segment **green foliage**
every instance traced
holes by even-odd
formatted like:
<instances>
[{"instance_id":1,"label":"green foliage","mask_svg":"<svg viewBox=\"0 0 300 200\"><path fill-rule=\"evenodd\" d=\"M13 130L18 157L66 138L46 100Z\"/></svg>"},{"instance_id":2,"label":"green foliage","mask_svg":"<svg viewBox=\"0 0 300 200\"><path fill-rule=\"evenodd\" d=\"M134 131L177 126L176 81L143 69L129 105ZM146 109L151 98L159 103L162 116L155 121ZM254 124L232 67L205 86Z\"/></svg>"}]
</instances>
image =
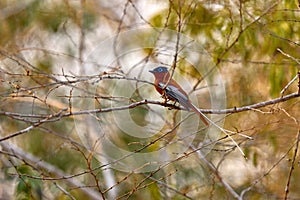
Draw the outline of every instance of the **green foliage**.
<instances>
[{"instance_id":1,"label":"green foliage","mask_svg":"<svg viewBox=\"0 0 300 200\"><path fill-rule=\"evenodd\" d=\"M69 4L62 2L50 4L38 0L34 0L29 3L24 3L25 9L8 16L0 23L0 45L7 45L7 42L13 42L17 35L20 39L27 34L29 30L35 27L40 30L43 29L46 31L49 31L50 34L65 31L63 28L67 23L72 23L78 26L81 26L81 22L84 30L90 31L94 29L94 25L96 21L95 11L93 7L89 5L83 10L82 21L80 18L77 8ZM10 7L11 5L6 6ZM1 3L0 6L1 9Z\"/></svg>"},{"instance_id":2,"label":"green foliage","mask_svg":"<svg viewBox=\"0 0 300 200\"><path fill-rule=\"evenodd\" d=\"M149 185L147 189L149 190L150 195L150 199L157 200L162 199L162 197L159 191L159 187L158 184L153 183Z\"/></svg>"},{"instance_id":3,"label":"green foliage","mask_svg":"<svg viewBox=\"0 0 300 200\"><path fill-rule=\"evenodd\" d=\"M85 30L91 31L94 27L94 23L96 22L96 17L91 7L87 7L87 8L83 10L83 15L81 20L79 14L79 13L76 8L68 4L66 4L58 3L53 5L46 10L43 10L43 12L39 12L38 22L41 26L43 28L50 31L54 32L54 33L63 31L62 25L63 26L67 23L71 22L81 27L80 23L82 23L82 28Z\"/></svg>"},{"instance_id":4,"label":"green foliage","mask_svg":"<svg viewBox=\"0 0 300 200\"><path fill-rule=\"evenodd\" d=\"M85 164L81 154L68 146L64 146L66 141L62 141L58 138L52 135L48 135L42 132L38 131L32 131L26 138L27 143L26 145L29 151L35 155L40 157L44 159L45 161L50 163L55 166L65 171L72 170L77 167L85 166ZM53 130L57 129L60 130L63 128L58 126L65 126L66 124L61 123L60 125L58 124L54 125L51 129ZM70 166L70 163L77 163L76 167L74 166Z\"/></svg>"},{"instance_id":5,"label":"green foliage","mask_svg":"<svg viewBox=\"0 0 300 200\"><path fill-rule=\"evenodd\" d=\"M46 56L46 57L38 59L36 65L38 69L47 73L51 73L51 70L53 66L53 60L50 56Z\"/></svg>"},{"instance_id":6,"label":"green foliage","mask_svg":"<svg viewBox=\"0 0 300 200\"><path fill-rule=\"evenodd\" d=\"M132 109L128 112L130 112L130 115L133 121L137 123L138 125L143 126L147 125L147 123L145 119L146 116L148 112L148 109L144 107L139 107ZM142 100L139 94L138 93L137 89L133 94L132 93L131 99L135 99L133 100L138 101Z\"/></svg>"},{"instance_id":7,"label":"green foliage","mask_svg":"<svg viewBox=\"0 0 300 200\"><path fill-rule=\"evenodd\" d=\"M20 175L17 182L16 193L16 199L20 200L31 199L42 199L42 187L43 185L41 180L34 179L27 177L27 175L29 176L33 176L38 175L38 174L31 170L28 166L24 165L20 165L22 166L17 167L17 170ZM23 176L23 174L26 175L26 176Z\"/></svg>"},{"instance_id":8,"label":"green foliage","mask_svg":"<svg viewBox=\"0 0 300 200\"><path fill-rule=\"evenodd\" d=\"M70 20L70 12L66 12L66 8L67 9L65 6L61 6L61 4L57 5L55 5L52 7L39 13L38 23L39 23L42 28L54 33L59 31L61 26L64 24L62 23L67 23L67 20ZM55 14L52 13L55 12Z\"/></svg>"},{"instance_id":9,"label":"green foliage","mask_svg":"<svg viewBox=\"0 0 300 200\"><path fill-rule=\"evenodd\" d=\"M83 29L89 31L91 31L96 27L94 26L97 21L96 18L97 17L93 11L91 10L85 10L83 16Z\"/></svg>"},{"instance_id":10,"label":"green foliage","mask_svg":"<svg viewBox=\"0 0 300 200\"><path fill-rule=\"evenodd\" d=\"M270 90L271 95L274 97L278 95L282 88L283 84L282 85L284 76L283 69L281 68L276 68L274 65L274 67L270 69L270 73L269 77L271 89Z\"/></svg>"},{"instance_id":11,"label":"green foliage","mask_svg":"<svg viewBox=\"0 0 300 200\"><path fill-rule=\"evenodd\" d=\"M39 7L40 2L39 0L35 0L30 3L25 9L11 15L4 19L0 24L0 45L6 45L7 41L11 42L15 39L13 38L20 33L24 32L25 30L31 26L36 18L36 14Z\"/></svg>"}]
</instances>

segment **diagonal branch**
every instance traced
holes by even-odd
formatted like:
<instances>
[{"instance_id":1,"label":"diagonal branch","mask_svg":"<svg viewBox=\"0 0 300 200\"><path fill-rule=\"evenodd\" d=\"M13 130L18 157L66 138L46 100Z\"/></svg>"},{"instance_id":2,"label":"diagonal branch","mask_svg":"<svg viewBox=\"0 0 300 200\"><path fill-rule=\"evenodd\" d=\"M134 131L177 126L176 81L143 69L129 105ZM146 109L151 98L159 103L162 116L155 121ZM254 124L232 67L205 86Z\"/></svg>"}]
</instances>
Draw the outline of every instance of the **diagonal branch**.
<instances>
[{"instance_id":1,"label":"diagonal branch","mask_svg":"<svg viewBox=\"0 0 300 200\"><path fill-rule=\"evenodd\" d=\"M35 166L48 172L49 173L53 174L58 177L68 177L68 175L63 172L63 171L48 163L33 155L23 151L22 149L15 145L11 143L7 143L1 142L0 144L5 151L9 152L21 160L25 160L31 163L34 163ZM71 185L76 188L78 188L83 192L91 199L101 199L101 196L91 188L87 187L75 179L70 179L64 178L66 179L62 179Z\"/></svg>"},{"instance_id":2,"label":"diagonal branch","mask_svg":"<svg viewBox=\"0 0 300 200\"><path fill-rule=\"evenodd\" d=\"M298 150L300 139L300 130L299 128L296 141L295 148L292 160L291 166L289 171L287 183L285 189L285 195L284 199L287 200L288 198L289 191L291 178L293 172L295 167L296 158L297 156Z\"/></svg>"}]
</instances>

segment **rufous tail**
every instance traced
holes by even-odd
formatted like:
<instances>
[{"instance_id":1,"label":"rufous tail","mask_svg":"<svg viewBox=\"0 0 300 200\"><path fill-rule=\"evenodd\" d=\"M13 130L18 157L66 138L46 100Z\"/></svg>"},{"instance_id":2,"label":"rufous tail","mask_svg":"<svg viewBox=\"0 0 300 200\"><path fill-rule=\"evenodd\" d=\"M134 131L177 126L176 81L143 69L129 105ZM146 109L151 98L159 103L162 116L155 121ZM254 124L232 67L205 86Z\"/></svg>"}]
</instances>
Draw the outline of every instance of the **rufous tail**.
<instances>
[{"instance_id":1,"label":"rufous tail","mask_svg":"<svg viewBox=\"0 0 300 200\"><path fill-rule=\"evenodd\" d=\"M199 117L202 122L207 126L209 126L209 123L208 122L203 115L196 106L191 103L189 103L189 105L190 109L196 113Z\"/></svg>"}]
</instances>

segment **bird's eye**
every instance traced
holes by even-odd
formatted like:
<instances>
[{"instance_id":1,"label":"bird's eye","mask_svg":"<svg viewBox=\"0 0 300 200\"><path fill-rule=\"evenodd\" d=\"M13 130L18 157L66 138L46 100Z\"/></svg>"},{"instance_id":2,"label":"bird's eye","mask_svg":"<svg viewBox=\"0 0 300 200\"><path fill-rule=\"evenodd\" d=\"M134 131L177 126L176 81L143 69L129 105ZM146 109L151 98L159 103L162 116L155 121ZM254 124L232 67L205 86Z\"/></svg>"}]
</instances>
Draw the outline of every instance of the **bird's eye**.
<instances>
[{"instance_id":1,"label":"bird's eye","mask_svg":"<svg viewBox=\"0 0 300 200\"><path fill-rule=\"evenodd\" d=\"M158 72L162 72L163 71L161 67L160 69L159 67Z\"/></svg>"}]
</instances>

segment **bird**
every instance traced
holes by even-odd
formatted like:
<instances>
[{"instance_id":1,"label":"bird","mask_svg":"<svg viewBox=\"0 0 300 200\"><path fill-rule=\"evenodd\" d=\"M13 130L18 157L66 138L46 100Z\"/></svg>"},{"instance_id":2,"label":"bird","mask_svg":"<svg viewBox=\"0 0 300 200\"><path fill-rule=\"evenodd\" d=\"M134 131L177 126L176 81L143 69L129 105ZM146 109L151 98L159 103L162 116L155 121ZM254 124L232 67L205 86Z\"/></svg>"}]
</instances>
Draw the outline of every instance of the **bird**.
<instances>
[{"instance_id":1,"label":"bird","mask_svg":"<svg viewBox=\"0 0 300 200\"><path fill-rule=\"evenodd\" d=\"M207 126L209 126L208 122L203 115L199 110L190 100L187 93L183 90L181 86L173 79L172 78L167 68L168 67L160 66L153 69L148 71L153 74L155 78L154 83L155 89L167 100L171 100L177 102L184 107L187 111L192 111L197 114L202 122Z\"/></svg>"}]
</instances>

